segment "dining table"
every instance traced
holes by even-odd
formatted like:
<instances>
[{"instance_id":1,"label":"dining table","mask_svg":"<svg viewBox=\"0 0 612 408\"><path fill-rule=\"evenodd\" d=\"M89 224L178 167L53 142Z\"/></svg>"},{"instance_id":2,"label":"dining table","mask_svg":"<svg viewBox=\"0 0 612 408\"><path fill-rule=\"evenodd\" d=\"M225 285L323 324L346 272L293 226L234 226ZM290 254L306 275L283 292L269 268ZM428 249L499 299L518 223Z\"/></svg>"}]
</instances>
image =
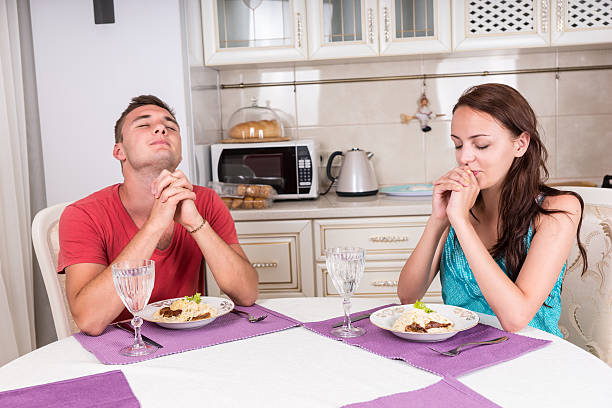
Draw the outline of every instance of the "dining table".
<instances>
[{"instance_id":1,"label":"dining table","mask_svg":"<svg viewBox=\"0 0 612 408\"><path fill-rule=\"evenodd\" d=\"M386 396L420 390L440 382L443 376L417 367L399 359L389 358L320 334L300 324L286 329L149 359L131 364L103 364L73 336L59 340L30 352L0 367L0 402L2 391L12 390L118 370L124 375L134 395L142 407L197 407L202 406L225 407L336 407L373 400ZM456 376L452 379L494 404L504 407L612 407L612 368L590 353L555 335L528 326L517 333L522 336L551 341L543 346L510 359ZM342 316L342 299L337 297L259 299L256 304L302 322L320 321ZM352 298L352 313L390 304L394 299L378 298ZM479 314L480 323L501 329L499 321L493 316ZM473 353L485 353L488 346L478 346ZM205 326L198 329L204 336L209 329ZM181 330L175 330L176 336L181 336ZM126 333L126 343L131 342Z\"/></svg>"}]
</instances>

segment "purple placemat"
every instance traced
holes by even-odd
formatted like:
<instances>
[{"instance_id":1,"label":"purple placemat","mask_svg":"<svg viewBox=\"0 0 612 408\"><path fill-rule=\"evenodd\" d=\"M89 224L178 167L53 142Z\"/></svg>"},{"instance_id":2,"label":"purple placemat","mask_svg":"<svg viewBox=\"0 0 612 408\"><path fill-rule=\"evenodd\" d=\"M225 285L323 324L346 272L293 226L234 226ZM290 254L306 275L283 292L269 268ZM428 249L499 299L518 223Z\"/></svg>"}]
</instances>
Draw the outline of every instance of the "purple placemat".
<instances>
[{"instance_id":1,"label":"purple placemat","mask_svg":"<svg viewBox=\"0 0 612 408\"><path fill-rule=\"evenodd\" d=\"M454 377L468 373L475 370L513 359L523 354L537 349L551 342L506 332L484 324L479 324L472 328L461 332L444 341L432 343L419 343L400 338L388 331L373 325L368 318L357 322L355 326L366 328L366 334L360 337L344 339L329 334L332 324L342 321L344 317L339 317L323 321L303 323L303 326L315 332L333 339L342 341L348 344L360 347L373 353L392 359L401 359L414 366L444 377ZM467 348L457 356L453 357L443 356L427 348L431 346L439 350L448 350L464 343L494 339L506 335L509 339L501 343L477 347ZM388 305L368 310L372 312L390 306ZM352 314L354 316L365 313L363 311Z\"/></svg>"},{"instance_id":2,"label":"purple placemat","mask_svg":"<svg viewBox=\"0 0 612 408\"><path fill-rule=\"evenodd\" d=\"M129 364L168 355L261 335L283 330L300 325L298 321L282 314L270 310L258 305L254 305L250 307L235 307L256 316L269 315L266 319L256 323L249 323L246 317L230 313L216 319L211 323L200 328L183 330L165 329L153 323L144 321L141 333L164 346L150 355L135 357L127 357L120 354L119 350L133 341L133 335L109 325L100 336L91 336L81 333L74 334L75 339L87 350L95 355L102 364Z\"/></svg>"},{"instance_id":3,"label":"purple placemat","mask_svg":"<svg viewBox=\"0 0 612 408\"><path fill-rule=\"evenodd\" d=\"M0 406L15 408L38 408L42 407L49 408L79 408L83 407L128 408L141 407L132 391L123 373L118 370L108 372L56 382L8 391L0 392Z\"/></svg>"},{"instance_id":4,"label":"purple placemat","mask_svg":"<svg viewBox=\"0 0 612 408\"><path fill-rule=\"evenodd\" d=\"M389 395L369 401L346 405L345 407L358 408L383 408L408 407L415 408L454 407L469 408L500 407L453 378L444 378L439 382L424 388L417 390Z\"/></svg>"}]
</instances>

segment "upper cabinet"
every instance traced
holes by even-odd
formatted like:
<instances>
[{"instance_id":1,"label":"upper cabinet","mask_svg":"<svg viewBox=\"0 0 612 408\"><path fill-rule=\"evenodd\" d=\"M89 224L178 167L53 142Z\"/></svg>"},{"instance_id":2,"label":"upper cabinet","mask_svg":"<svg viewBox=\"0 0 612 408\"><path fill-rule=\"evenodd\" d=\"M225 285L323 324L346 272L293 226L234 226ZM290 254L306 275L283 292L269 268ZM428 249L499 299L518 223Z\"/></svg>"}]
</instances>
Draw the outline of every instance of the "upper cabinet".
<instances>
[{"instance_id":1,"label":"upper cabinet","mask_svg":"<svg viewBox=\"0 0 612 408\"><path fill-rule=\"evenodd\" d=\"M605 42L612 42L612 0L467 0L453 2L453 50L472 50L506 48L517 48L600 43Z\"/></svg>"},{"instance_id":2,"label":"upper cabinet","mask_svg":"<svg viewBox=\"0 0 612 408\"><path fill-rule=\"evenodd\" d=\"M188 18L190 37L193 45L198 34L203 36L204 64L213 66L379 56L442 53L454 51L536 47L612 42L612 0L276 0L201 0L201 33L199 33L193 18ZM190 51L193 66L202 63L201 53ZM199 0L187 0L187 14L198 8L192 3Z\"/></svg>"},{"instance_id":3,"label":"upper cabinet","mask_svg":"<svg viewBox=\"0 0 612 408\"><path fill-rule=\"evenodd\" d=\"M379 0L379 15L380 55L394 55L451 52L451 7L450 0Z\"/></svg>"},{"instance_id":4,"label":"upper cabinet","mask_svg":"<svg viewBox=\"0 0 612 408\"><path fill-rule=\"evenodd\" d=\"M551 15L551 45L567 45L588 44L612 42L612 0L553 0L553 7Z\"/></svg>"},{"instance_id":5,"label":"upper cabinet","mask_svg":"<svg viewBox=\"0 0 612 408\"><path fill-rule=\"evenodd\" d=\"M304 0L201 0L202 25L205 65L224 65L252 63L307 60L306 6Z\"/></svg>"},{"instance_id":6,"label":"upper cabinet","mask_svg":"<svg viewBox=\"0 0 612 408\"><path fill-rule=\"evenodd\" d=\"M447 52L451 50L450 0L307 0L309 55L310 60L385 55L398 55Z\"/></svg>"}]
</instances>

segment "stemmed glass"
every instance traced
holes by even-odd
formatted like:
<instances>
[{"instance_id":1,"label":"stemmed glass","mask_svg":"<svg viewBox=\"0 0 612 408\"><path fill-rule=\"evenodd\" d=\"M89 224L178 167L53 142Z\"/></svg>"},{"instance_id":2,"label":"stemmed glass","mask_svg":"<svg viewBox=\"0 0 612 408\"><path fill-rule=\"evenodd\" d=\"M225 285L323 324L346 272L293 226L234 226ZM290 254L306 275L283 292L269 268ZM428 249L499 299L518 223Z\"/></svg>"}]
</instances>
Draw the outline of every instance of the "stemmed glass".
<instances>
[{"instance_id":1,"label":"stemmed glass","mask_svg":"<svg viewBox=\"0 0 612 408\"><path fill-rule=\"evenodd\" d=\"M153 260L140 260L136 261L122 261L115 263L111 266L113 281L116 290L125 306L134 316L131 323L135 330L134 343L121 349L120 354L127 356L139 356L151 354L157 350L157 347L144 343L141 337L141 327L143 320L139 315L143 310L147 304L151 295L154 284L155 276L155 264Z\"/></svg>"},{"instance_id":2,"label":"stemmed glass","mask_svg":"<svg viewBox=\"0 0 612 408\"><path fill-rule=\"evenodd\" d=\"M350 319L350 298L358 286L364 271L365 265L365 250L362 248L338 247L338 248L326 248L326 266L335 287L338 292L343 298L343 304L345 317L343 326L331 330L331 334L344 338L357 337L365 334L366 329L352 326Z\"/></svg>"}]
</instances>

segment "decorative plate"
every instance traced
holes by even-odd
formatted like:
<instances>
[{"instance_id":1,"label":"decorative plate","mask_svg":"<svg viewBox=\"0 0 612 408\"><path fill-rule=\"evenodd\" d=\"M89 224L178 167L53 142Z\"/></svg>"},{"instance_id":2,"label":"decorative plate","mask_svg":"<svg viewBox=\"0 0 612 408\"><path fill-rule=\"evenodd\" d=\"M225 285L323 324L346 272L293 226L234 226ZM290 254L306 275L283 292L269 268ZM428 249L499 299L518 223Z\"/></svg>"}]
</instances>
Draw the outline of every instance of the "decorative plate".
<instances>
[{"instance_id":1,"label":"decorative plate","mask_svg":"<svg viewBox=\"0 0 612 408\"><path fill-rule=\"evenodd\" d=\"M141 315L144 320L155 323L162 327L172 329L192 329L201 327L213 322L215 319L228 313L234 308L234 303L230 300L225 298L202 296L200 301L206 303L216 309L218 314L216 316L205 319L183 322L169 322L157 320L153 316L156 311L164 307L169 306L176 300L181 299L182 298L176 298L164 300L152 303L146 306Z\"/></svg>"},{"instance_id":2,"label":"decorative plate","mask_svg":"<svg viewBox=\"0 0 612 408\"><path fill-rule=\"evenodd\" d=\"M404 185L387 186L379 189L380 192L388 195L395 196L431 196L433 192L433 184L406 184Z\"/></svg>"},{"instance_id":3,"label":"decorative plate","mask_svg":"<svg viewBox=\"0 0 612 408\"><path fill-rule=\"evenodd\" d=\"M405 312L414 308L412 304L396 306L388 307L377 311L370 316L371 322L376 326L389 331L400 338L420 342L435 342L444 340L453 336L459 332L474 327L479 321L479 317L475 312L456 306L440 304L426 304L429 308L450 320L454 323L453 331L444 333L425 333L401 332L392 330L393 325L398 318Z\"/></svg>"}]
</instances>

